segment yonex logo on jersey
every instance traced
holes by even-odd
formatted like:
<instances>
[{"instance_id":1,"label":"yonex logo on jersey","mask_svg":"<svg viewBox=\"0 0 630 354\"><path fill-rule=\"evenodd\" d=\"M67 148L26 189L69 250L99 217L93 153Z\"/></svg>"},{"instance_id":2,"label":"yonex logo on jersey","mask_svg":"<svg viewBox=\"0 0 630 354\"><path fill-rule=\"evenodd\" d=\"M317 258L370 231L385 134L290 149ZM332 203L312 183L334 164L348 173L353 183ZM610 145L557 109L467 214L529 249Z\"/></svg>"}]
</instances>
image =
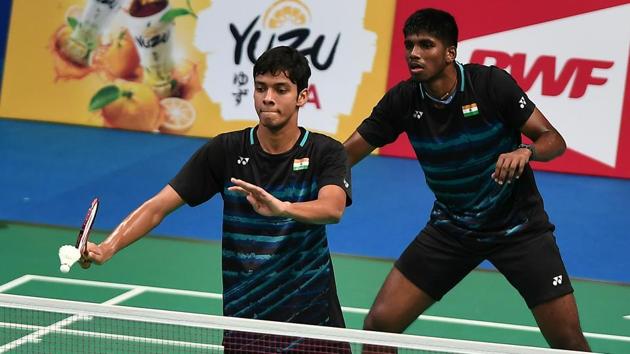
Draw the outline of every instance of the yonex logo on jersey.
<instances>
[{"instance_id":1,"label":"yonex logo on jersey","mask_svg":"<svg viewBox=\"0 0 630 354\"><path fill-rule=\"evenodd\" d=\"M519 105L522 110L524 108L526 104L526 99L525 101L524 97L521 97L519 101Z\"/></svg>"},{"instance_id":2,"label":"yonex logo on jersey","mask_svg":"<svg viewBox=\"0 0 630 354\"><path fill-rule=\"evenodd\" d=\"M560 275L553 278L553 284L554 286L558 286L558 285L562 284L562 275Z\"/></svg>"},{"instance_id":3,"label":"yonex logo on jersey","mask_svg":"<svg viewBox=\"0 0 630 354\"><path fill-rule=\"evenodd\" d=\"M477 106L476 103L470 103L472 104L462 106L462 110L464 117L470 117L475 116L479 114L479 111Z\"/></svg>"},{"instance_id":4,"label":"yonex logo on jersey","mask_svg":"<svg viewBox=\"0 0 630 354\"><path fill-rule=\"evenodd\" d=\"M250 158L248 157L242 157L240 155L237 161L237 164L243 165L243 166L247 165L248 162Z\"/></svg>"},{"instance_id":5,"label":"yonex logo on jersey","mask_svg":"<svg viewBox=\"0 0 630 354\"><path fill-rule=\"evenodd\" d=\"M422 117L423 113L424 112L420 111L416 110L413 114L413 118L418 119L420 119Z\"/></svg>"},{"instance_id":6,"label":"yonex logo on jersey","mask_svg":"<svg viewBox=\"0 0 630 354\"><path fill-rule=\"evenodd\" d=\"M293 171L296 171L308 169L309 163L309 158L304 158L300 159L294 159L293 166Z\"/></svg>"},{"instance_id":7,"label":"yonex logo on jersey","mask_svg":"<svg viewBox=\"0 0 630 354\"><path fill-rule=\"evenodd\" d=\"M345 178L344 177L343 181L345 188L348 188L349 186L349 184Z\"/></svg>"}]
</instances>

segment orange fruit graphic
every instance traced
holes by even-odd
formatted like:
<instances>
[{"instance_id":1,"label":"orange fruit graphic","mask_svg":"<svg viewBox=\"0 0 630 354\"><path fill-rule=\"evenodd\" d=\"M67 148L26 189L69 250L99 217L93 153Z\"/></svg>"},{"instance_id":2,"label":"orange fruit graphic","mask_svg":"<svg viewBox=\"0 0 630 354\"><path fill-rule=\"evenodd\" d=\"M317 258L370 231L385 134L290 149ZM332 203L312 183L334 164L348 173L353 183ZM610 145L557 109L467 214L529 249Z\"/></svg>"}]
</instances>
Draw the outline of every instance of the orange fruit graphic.
<instances>
[{"instance_id":1,"label":"orange fruit graphic","mask_svg":"<svg viewBox=\"0 0 630 354\"><path fill-rule=\"evenodd\" d=\"M127 30L121 30L112 42L104 51L102 55L99 59L104 70L113 78L124 78L128 79L137 77L137 70L139 69L140 59L133 42L132 38Z\"/></svg>"},{"instance_id":2,"label":"orange fruit graphic","mask_svg":"<svg viewBox=\"0 0 630 354\"><path fill-rule=\"evenodd\" d=\"M300 0L278 0L267 9L263 17L263 23L268 28L275 29L281 27L286 23L289 23L295 25L303 25L310 20L310 11L306 5Z\"/></svg>"},{"instance_id":3,"label":"orange fruit graphic","mask_svg":"<svg viewBox=\"0 0 630 354\"><path fill-rule=\"evenodd\" d=\"M161 111L158 97L149 86L140 83L120 80L115 82L121 91L121 96L117 99L102 108L101 113L104 119L106 126L131 130L148 131L156 131L161 123Z\"/></svg>"},{"instance_id":4,"label":"orange fruit graphic","mask_svg":"<svg viewBox=\"0 0 630 354\"><path fill-rule=\"evenodd\" d=\"M174 134L182 134L189 130L192 126L196 118L196 111L194 107L190 102L180 98L174 97L170 97L161 100L159 104L163 107L164 121L160 127L160 131L162 132Z\"/></svg>"}]
</instances>

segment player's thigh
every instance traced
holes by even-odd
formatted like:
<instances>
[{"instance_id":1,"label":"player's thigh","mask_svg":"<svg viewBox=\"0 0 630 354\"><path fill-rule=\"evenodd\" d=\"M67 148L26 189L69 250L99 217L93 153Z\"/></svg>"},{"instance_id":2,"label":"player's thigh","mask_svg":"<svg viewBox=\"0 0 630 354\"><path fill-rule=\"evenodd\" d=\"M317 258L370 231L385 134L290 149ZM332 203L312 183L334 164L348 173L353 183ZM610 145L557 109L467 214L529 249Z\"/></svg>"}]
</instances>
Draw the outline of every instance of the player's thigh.
<instances>
[{"instance_id":1,"label":"player's thigh","mask_svg":"<svg viewBox=\"0 0 630 354\"><path fill-rule=\"evenodd\" d=\"M465 243L459 238L439 232L431 226L427 226L408 246L396 262L395 266L406 279L430 296L433 300L438 301L478 265L483 259L483 255Z\"/></svg>"},{"instance_id":2,"label":"player's thigh","mask_svg":"<svg viewBox=\"0 0 630 354\"><path fill-rule=\"evenodd\" d=\"M530 310L536 306L571 293L573 289L554 236L550 231L540 235L530 236L505 244L488 258L494 265L518 291L525 300Z\"/></svg>"},{"instance_id":3,"label":"player's thigh","mask_svg":"<svg viewBox=\"0 0 630 354\"><path fill-rule=\"evenodd\" d=\"M435 302L431 297L408 280L395 266L388 275L375 300L365 320L364 325L364 329L393 332L401 332L425 310Z\"/></svg>"}]
</instances>

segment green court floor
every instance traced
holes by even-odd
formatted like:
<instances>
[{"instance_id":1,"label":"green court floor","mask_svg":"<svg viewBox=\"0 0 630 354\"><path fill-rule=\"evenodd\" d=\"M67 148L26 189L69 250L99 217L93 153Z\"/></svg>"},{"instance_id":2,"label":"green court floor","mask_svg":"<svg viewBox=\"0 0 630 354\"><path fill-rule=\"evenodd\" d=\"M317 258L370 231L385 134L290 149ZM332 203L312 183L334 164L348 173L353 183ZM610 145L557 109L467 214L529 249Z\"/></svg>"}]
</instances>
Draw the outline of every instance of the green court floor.
<instances>
[{"instance_id":1,"label":"green court floor","mask_svg":"<svg viewBox=\"0 0 630 354\"><path fill-rule=\"evenodd\" d=\"M86 271L76 266L67 274L59 273L57 251L62 244L73 244L76 230L62 228L0 222L0 292L4 293L102 303L138 286L153 287L118 304L122 305L210 314L221 314L220 244L213 242L204 242L149 236L120 253L106 265L93 267ZM422 316L408 329L407 333L438 337L546 347L546 343L537 329L533 317L518 294L499 273L490 271L475 271L441 301ZM630 315L630 286L624 285L573 279L584 331L594 351L610 353L630 353L630 318L623 318ZM341 255L333 256L339 294L349 328L360 328L364 317L383 280L391 268L392 261ZM95 232L92 237L96 242L104 237L104 233Z\"/></svg>"}]
</instances>

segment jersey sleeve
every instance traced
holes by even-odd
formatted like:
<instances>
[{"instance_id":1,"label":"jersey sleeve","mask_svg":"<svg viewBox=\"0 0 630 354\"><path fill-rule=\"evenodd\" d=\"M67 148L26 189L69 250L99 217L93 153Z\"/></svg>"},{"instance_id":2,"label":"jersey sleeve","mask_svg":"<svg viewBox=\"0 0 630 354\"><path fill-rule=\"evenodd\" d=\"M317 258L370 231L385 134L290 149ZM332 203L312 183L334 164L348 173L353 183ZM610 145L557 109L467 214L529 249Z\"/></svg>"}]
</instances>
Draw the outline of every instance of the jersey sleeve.
<instances>
[{"instance_id":1,"label":"jersey sleeve","mask_svg":"<svg viewBox=\"0 0 630 354\"><path fill-rule=\"evenodd\" d=\"M519 130L531 115L535 109L535 105L521 88L510 74L503 70L497 67L491 67L490 74L490 87L491 93L494 98L502 118L507 124Z\"/></svg>"},{"instance_id":2,"label":"jersey sleeve","mask_svg":"<svg viewBox=\"0 0 630 354\"><path fill-rule=\"evenodd\" d=\"M371 145L377 147L381 147L395 141L399 135L403 132L404 128L400 116L400 111L399 107L403 107L404 103L400 94L400 85L388 91L381 99L373 109L371 114L359 126L357 130L362 137Z\"/></svg>"},{"instance_id":3,"label":"jersey sleeve","mask_svg":"<svg viewBox=\"0 0 630 354\"><path fill-rule=\"evenodd\" d=\"M352 205L351 180L351 174L346 152L342 144L334 140L330 139L330 143L322 150L322 161L319 169L317 173L318 189L320 189L327 185L336 185L342 188L346 194L346 206Z\"/></svg>"},{"instance_id":4,"label":"jersey sleeve","mask_svg":"<svg viewBox=\"0 0 630 354\"><path fill-rule=\"evenodd\" d=\"M223 189L223 179L225 150L221 136L217 136L207 143L194 153L174 178L170 181L170 185L188 205L193 206L199 205L208 200Z\"/></svg>"}]
</instances>

